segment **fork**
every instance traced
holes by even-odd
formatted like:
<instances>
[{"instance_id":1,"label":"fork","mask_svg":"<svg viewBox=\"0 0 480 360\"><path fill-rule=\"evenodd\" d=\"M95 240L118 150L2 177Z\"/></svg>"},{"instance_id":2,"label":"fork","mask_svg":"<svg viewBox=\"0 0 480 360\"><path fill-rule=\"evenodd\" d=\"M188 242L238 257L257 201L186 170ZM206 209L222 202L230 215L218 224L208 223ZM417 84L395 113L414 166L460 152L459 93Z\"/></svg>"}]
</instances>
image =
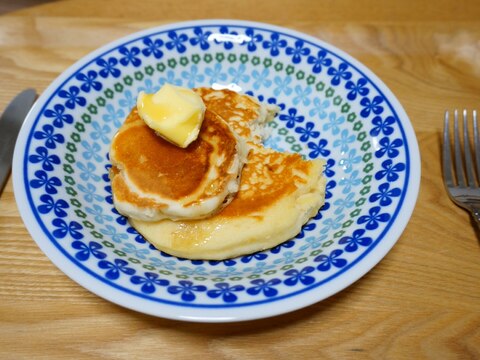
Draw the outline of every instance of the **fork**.
<instances>
[{"instance_id":1,"label":"fork","mask_svg":"<svg viewBox=\"0 0 480 360\"><path fill-rule=\"evenodd\" d=\"M454 203L470 211L480 230L480 141L476 110L472 111L473 125L473 154L471 150L469 138L469 123L467 114L467 110L463 110L463 140L461 134L459 123L459 115L457 110L454 111L453 138L453 148L454 162L452 159L452 155L450 135L449 112L445 112L444 134L443 145L443 178L449 196ZM475 166L472 158L472 156L475 160Z\"/></svg>"}]
</instances>

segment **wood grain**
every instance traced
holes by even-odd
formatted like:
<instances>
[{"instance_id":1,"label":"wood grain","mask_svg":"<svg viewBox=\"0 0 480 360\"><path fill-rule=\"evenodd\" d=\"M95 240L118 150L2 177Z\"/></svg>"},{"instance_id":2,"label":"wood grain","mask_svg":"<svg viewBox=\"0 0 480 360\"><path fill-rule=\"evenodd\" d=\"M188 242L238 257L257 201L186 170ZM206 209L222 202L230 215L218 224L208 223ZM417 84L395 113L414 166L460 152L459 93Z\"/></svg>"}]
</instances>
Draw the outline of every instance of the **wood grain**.
<instances>
[{"instance_id":1,"label":"wood grain","mask_svg":"<svg viewBox=\"0 0 480 360\"><path fill-rule=\"evenodd\" d=\"M381 263L359 281L335 296L302 310L269 319L233 324L191 324L156 318L126 310L95 296L69 279L52 264L38 248L26 230L17 210L11 179L0 199L0 359L189 359L205 355L220 359L480 359L480 235L475 231L468 214L453 204L446 196L441 178L440 158L442 119L445 109L479 107L480 79L480 4L475 1L440 0L435 2L414 0L377 2L372 0L350 1L226 1L222 0L142 1L112 0L105 4L95 0L68 0L43 4L0 16L0 112L17 92L27 87L35 87L40 93L64 70L93 49L138 30L170 22L206 18L234 18L263 21L302 31L343 49L373 70L396 95L406 110L416 131L422 158L421 190L411 221L396 245Z\"/></svg>"}]
</instances>

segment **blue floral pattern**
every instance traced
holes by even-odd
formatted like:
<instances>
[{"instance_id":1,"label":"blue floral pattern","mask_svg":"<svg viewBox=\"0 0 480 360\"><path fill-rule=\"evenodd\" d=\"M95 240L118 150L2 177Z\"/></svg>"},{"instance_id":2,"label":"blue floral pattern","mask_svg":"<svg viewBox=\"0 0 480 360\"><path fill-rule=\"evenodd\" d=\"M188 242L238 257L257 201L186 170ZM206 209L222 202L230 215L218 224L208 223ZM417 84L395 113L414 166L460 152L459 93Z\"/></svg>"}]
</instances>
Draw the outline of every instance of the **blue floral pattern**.
<instances>
[{"instance_id":1,"label":"blue floral pattern","mask_svg":"<svg viewBox=\"0 0 480 360\"><path fill-rule=\"evenodd\" d=\"M61 250L66 260L104 284L135 298L189 308L231 309L278 301L320 290L324 284L334 281L339 274L349 271L382 242L388 229L396 220L411 178L409 145L413 141L407 137L398 110L366 71L351 60L343 58L327 45L300 38L296 35L260 26L222 23L158 29L129 40L81 63L44 102L27 130L28 144L24 149L25 192L33 212L44 230L45 239ZM280 114L270 125L271 135L265 144L276 149L299 153L306 158L328 160L324 170L327 181L325 205L296 237L269 250L223 261L194 261L177 258L156 250L114 209L108 175L109 163L108 154L111 138L133 106L139 91L153 92L167 82L188 87L234 84L259 100L280 106Z\"/></svg>"}]
</instances>

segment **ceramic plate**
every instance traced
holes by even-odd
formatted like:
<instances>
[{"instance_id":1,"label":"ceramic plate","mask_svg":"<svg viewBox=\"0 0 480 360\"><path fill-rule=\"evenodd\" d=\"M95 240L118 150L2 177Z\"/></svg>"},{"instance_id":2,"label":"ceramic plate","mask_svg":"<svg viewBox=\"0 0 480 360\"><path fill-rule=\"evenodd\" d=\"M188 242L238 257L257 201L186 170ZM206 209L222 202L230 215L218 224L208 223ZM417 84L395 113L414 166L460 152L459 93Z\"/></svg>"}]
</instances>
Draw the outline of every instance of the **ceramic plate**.
<instances>
[{"instance_id":1,"label":"ceramic plate","mask_svg":"<svg viewBox=\"0 0 480 360\"><path fill-rule=\"evenodd\" d=\"M14 159L14 189L21 215L34 240L55 265L85 288L112 302L137 311L161 317L191 321L222 322L262 318L288 312L322 300L350 285L377 264L399 238L411 215L419 189L420 163L416 137L406 114L393 94L371 71L341 50L310 36L290 30L259 23L213 20L172 24L133 34L94 51L69 68L46 89L28 115L17 142ZM135 104L138 91L154 92L167 82L186 87L228 88L255 96L264 102L277 104L282 111L271 125L271 135L265 145L283 151L300 153L306 158L327 158L325 173L328 179L326 204L296 237L270 250L224 261L192 261L170 256L151 247L113 207L108 171L110 166L108 155L111 138Z\"/></svg>"}]
</instances>

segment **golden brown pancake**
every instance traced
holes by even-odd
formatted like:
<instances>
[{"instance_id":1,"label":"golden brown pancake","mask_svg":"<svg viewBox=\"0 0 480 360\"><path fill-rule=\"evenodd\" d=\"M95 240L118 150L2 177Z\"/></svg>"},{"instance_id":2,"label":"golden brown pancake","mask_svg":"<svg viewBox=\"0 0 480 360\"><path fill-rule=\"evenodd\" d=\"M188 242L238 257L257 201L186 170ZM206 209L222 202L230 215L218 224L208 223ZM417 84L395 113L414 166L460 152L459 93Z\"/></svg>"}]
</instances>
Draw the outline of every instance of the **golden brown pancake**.
<instances>
[{"instance_id":1,"label":"golden brown pancake","mask_svg":"<svg viewBox=\"0 0 480 360\"><path fill-rule=\"evenodd\" d=\"M279 110L277 106L268 104L261 104L255 98L229 90L215 90L211 88L198 88L194 90L202 97L204 103L209 110L219 115L228 122L229 125L243 138L248 142L259 144L268 135L265 125L273 119Z\"/></svg>"},{"instance_id":2,"label":"golden brown pancake","mask_svg":"<svg viewBox=\"0 0 480 360\"><path fill-rule=\"evenodd\" d=\"M243 169L239 192L229 205L216 214L206 219L176 222L167 220L156 222L148 222L131 219L132 226L157 248L170 254L184 258L210 260L222 260L271 248L293 237L300 232L301 228L310 218L316 214L324 202L325 188L325 179L322 175L324 160L304 161L299 154L285 154L256 146L249 154L248 161Z\"/></svg>"},{"instance_id":3,"label":"golden brown pancake","mask_svg":"<svg viewBox=\"0 0 480 360\"><path fill-rule=\"evenodd\" d=\"M151 221L155 221L166 218L173 219L194 219L210 216L228 204L238 189L240 173L246 156L244 143L221 117L207 109L199 137L185 149L179 148L155 134L138 115L136 108L134 108L112 141L110 156L112 163L111 178L114 203L119 212L130 218Z\"/></svg>"},{"instance_id":4,"label":"golden brown pancake","mask_svg":"<svg viewBox=\"0 0 480 360\"><path fill-rule=\"evenodd\" d=\"M197 89L208 110L216 112L247 141L251 149L248 155L246 165L243 167L239 191L230 204L211 217L199 220L172 221L166 220L151 222L131 219L131 224L150 242L157 248L170 254L191 259L218 260L234 257L259 251L273 247L295 236L309 219L316 214L324 202L325 188L325 179L322 175L324 160L305 161L299 154L280 153L274 150L263 147L260 143L264 133L262 129L272 116L275 108L262 106L253 98L226 90Z\"/></svg>"}]
</instances>

